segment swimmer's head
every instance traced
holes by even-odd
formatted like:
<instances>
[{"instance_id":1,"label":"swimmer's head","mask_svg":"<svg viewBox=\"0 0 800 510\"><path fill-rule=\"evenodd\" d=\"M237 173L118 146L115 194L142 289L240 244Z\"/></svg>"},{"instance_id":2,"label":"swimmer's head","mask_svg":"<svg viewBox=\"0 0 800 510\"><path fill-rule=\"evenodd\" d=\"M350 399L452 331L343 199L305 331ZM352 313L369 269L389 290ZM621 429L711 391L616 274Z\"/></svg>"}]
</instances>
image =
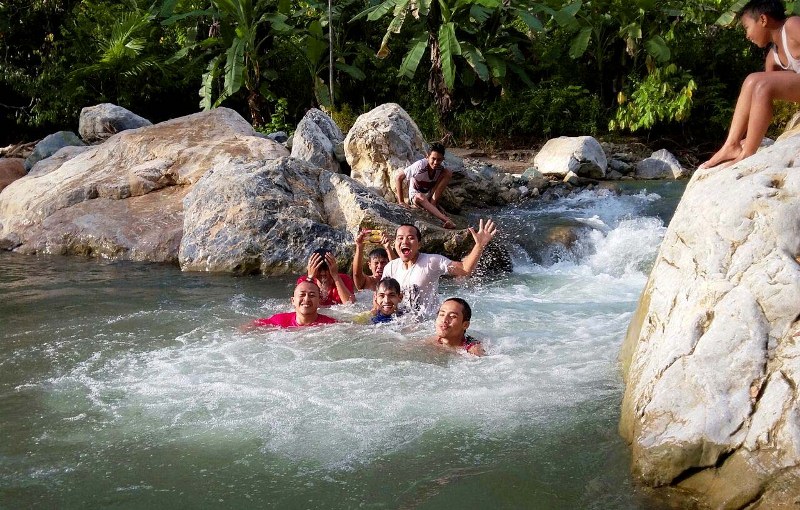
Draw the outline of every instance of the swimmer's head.
<instances>
[{"instance_id":1,"label":"swimmer's head","mask_svg":"<svg viewBox=\"0 0 800 510\"><path fill-rule=\"evenodd\" d=\"M312 279L305 278L296 285L291 301L297 314L308 316L316 315L320 302L320 288Z\"/></svg>"},{"instance_id":2,"label":"swimmer's head","mask_svg":"<svg viewBox=\"0 0 800 510\"><path fill-rule=\"evenodd\" d=\"M451 342L458 342L462 340L469 326L471 317L471 309L468 303L464 299L453 297L445 300L440 307L436 319L436 333L440 338L444 338Z\"/></svg>"},{"instance_id":3,"label":"swimmer's head","mask_svg":"<svg viewBox=\"0 0 800 510\"><path fill-rule=\"evenodd\" d=\"M402 293L399 283L393 278L384 278L377 284L374 299L376 305L379 311L384 315L392 315L398 311L398 307L402 300Z\"/></svg>"}]
</instances>

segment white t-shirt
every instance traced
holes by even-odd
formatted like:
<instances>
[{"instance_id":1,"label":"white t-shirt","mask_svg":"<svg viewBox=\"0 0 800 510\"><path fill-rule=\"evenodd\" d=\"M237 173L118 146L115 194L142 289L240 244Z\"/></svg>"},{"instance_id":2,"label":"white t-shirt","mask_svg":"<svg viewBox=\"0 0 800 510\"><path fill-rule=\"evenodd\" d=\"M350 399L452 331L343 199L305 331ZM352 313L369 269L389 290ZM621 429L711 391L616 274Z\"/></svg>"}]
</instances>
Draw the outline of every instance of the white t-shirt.
<instances>
[{"instance_id":1,"label":"white t-shirt","mask_svg":"<svg viewBox=\"0 0 800 510\"><path fill-rule=\"evenodd\" d=\"M437 313L439 304L438 287L439 277L448 273L448 268L453 261L441 255L420 253L416 261L410 268L406 269L402 260L398 258L391 261L384 268L382 278L392 277L399 282L403 295L403 303L408 309L425 317L430 317Z\"/></svg>"}]
</instances>

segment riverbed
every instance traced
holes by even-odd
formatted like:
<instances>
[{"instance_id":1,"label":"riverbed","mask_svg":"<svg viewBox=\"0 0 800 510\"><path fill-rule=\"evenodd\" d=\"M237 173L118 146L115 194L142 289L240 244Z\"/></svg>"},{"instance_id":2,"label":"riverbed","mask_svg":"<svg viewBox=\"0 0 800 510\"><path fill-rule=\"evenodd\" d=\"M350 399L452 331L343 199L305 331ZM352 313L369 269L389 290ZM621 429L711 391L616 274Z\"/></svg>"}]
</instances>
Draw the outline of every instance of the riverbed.
<instances>
[{"instance_id":1,"label":"riverbed","mask_svg":"<svg viewBox=\"0 0 800 510\"><path fill-rule=\"evenodd\" d=\"M0 508L538 508L642 509L654 507L630 480L628 449L616 432L623 388L617 359L622 339L684 184L676 182L626 184L621 195L604 190L584 191L556 201L535 201L491 211L514 258L513 274L468 280L442 280L441 295L466 297L474 309L470 333L484 340L489 357L447 353L422 343L433 324L364 326L347 323L298 331L239 331L247 321L290 309L291 278L235 277L182 272L171 266L59 257L28 257L0 251ZM546 243L544 233L555 226L567 226L577 233L572 245ZM335 307L326 312L345 321L368 306L369 294L360 293L356 307Z\"/></svg>"}]
</instances>

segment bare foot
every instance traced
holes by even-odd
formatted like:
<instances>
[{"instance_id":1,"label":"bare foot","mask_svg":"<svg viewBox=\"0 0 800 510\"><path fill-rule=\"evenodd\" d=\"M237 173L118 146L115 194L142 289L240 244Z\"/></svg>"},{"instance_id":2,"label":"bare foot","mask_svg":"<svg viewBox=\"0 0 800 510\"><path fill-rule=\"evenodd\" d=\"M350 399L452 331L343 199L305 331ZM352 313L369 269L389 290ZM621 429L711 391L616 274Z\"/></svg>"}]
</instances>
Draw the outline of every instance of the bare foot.
<instances>
[{"instance_id":1,"label":"bare foot","mask_svg":"<svg viewBox=\"0 0 800 510\"><path fill-rule=\"evenodd\" d=\"M722 163L732 160L734 160L741 155L742 151L741 145L737 143L735 146L725 145L716 152L710 159L698 166L698 169L706 169L714 167Z\"/></svg>"},{"instance_id":2,"label":"bare foot","mask_svg":"<svg viewBox=\"0 0 800 510\"><path fill-rule=\"evenodd\" d=\"M743 149L737 157L736 157L721 164L721 168L727 168L745 159L754 154L747 154Z\"/></svg>"}]
</instances>

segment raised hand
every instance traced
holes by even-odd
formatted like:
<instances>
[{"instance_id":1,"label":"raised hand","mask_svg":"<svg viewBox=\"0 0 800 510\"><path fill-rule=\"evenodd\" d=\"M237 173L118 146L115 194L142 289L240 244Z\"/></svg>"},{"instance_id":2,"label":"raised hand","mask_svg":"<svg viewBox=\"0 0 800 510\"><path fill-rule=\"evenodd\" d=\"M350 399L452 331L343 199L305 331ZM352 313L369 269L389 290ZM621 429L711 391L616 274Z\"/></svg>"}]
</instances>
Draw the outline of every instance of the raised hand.
<instances>
[{"instance_id":1,"label":"raised hand","mask_svg":"<svg viewBox=\"0 0 800 510\"><path fill-rule=\"evenodd\" d=\"M476 232L471 226L469 230L476 244L482 248L484 248L493 238L497 232L496 225L491 219L487 219L485 224L482 218L479 222L479 227Z\"/></svg>"},{"instance_id":2,"label":"raised hand","mask_svg":"<svg viewBox=\"0 0 800 510\"><path fill-rule=\"evenodd\" d=\"M319 269L324 261L321 256L317 253L313 253L309 259L307 266L307 274L308 278L313 279L317 278Z\"/></svg>"}]
</instances>

